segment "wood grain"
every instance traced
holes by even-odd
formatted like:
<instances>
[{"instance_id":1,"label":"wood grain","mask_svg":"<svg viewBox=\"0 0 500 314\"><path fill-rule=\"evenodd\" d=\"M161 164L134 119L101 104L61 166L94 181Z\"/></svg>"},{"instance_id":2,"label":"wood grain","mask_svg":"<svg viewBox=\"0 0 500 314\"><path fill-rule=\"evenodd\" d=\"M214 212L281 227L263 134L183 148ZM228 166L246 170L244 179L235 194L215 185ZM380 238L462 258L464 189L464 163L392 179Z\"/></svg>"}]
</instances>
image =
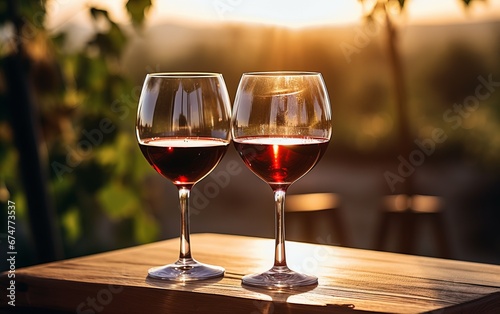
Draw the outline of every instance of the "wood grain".
<instances>
[{"instance_id":1,"label":"wood grain","mask_svg":"<svg viewBox=\"0 0 500 314\"><path fill-rule=\"evenodd\" d=\"M178 254L178 238L126 249L20 269L16 271L16 307L18 312L33 313L33 309L51 309L56 313L276 313L323 313L364 312L420 313L433 311L437 313L469 312L500 313L500 266L356 249L291 242L287 242L287 254L289 266L294 269L315 274L319 279L319 285L311 288L279 291L272 291L241 286L242 275L269 269L273 259L274 240L230 235L208 234L193 234L192 239L193 256L201 262L223 266L227 270L224 278L184 284L148 279L147 268L174 262ZM2 288L7 289L7 279L4 273L1 278Z\"/></svg>"}]
</instances>

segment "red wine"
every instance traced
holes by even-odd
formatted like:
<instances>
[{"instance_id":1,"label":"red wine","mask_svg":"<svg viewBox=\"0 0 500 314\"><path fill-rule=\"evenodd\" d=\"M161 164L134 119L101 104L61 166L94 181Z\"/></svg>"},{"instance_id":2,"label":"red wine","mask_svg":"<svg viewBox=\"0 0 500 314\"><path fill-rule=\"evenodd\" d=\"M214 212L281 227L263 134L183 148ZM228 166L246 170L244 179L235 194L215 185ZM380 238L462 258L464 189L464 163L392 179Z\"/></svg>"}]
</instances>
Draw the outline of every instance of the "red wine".
<instances>
[{"instance_id":1,"label":"red wine","mask_svg":"<svg viewBox=\"0 0 500 314\"><path fill-rule=\"evenodd\" d=\"M283 138L275 137L247 137L234 140L234 144L241 157L247 166L258 176L263 180L271 185L289 185L310 171L321 157L326 150L328 143L328 139L324 138L287 137Z\"/></svg>"},{"instance_id":2,"label":"red wine","mask_svg":"<svg viewBox=\"0 0 500 314\"><path fill-rule=\"evenodd\" d=\"M221 160L227 149L229 142L215 138L165 138L154 138L142 140L139 145L144 156L157 172L177 185L182 186L191 186L193 185L211 172Z\"/></svg>"}]
</instances>

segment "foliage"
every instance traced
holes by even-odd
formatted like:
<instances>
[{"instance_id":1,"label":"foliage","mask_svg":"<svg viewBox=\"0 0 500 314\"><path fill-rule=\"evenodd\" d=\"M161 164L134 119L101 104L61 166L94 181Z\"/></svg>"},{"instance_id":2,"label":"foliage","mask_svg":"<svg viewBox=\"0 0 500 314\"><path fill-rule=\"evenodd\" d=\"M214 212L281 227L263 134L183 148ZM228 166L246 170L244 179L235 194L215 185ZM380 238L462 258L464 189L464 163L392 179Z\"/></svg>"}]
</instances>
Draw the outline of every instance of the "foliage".
<instances>
[{"instance_id":1,"label":"foliage","mask_svg":"<svg viewBox=\"0 0 500 314\"><path fill-rule=\"evenodd\" d=\"M92 18L94 34L81 51L67 51L65 47L70 34L49 34L44 27L46 1L17 1L16 6L24 22L21 39L29 56L31 67L30 75L32 79L37 108L40 115L43 144L48 154L46 161L47 171L50 175L50 189L55 205L67 257L155 240L158 234L158 227L141 201L141 180L150 170L136 146L134 128L134 110L137 100L136 86L125 75L120 61L129 43L129 36L110 16L107 11L96 7L89 8L88 13ZM18 181L16 151L12 145L12 135L7 107L2 104L0 114L0 166L2 170L1 183L5 182L11 198L23 203L22 183ZM146 13L152 4L150 0L130 0L125 4L132 24L138 32L145 21ZM0 25L12 25L12 12L4 1L0 6ZM3 43L0 51L3 62L8 55L16 52L13 36L9 42ZM0 85L0 101L4 102L5 87Z\"/></svg>"}]
</instances>

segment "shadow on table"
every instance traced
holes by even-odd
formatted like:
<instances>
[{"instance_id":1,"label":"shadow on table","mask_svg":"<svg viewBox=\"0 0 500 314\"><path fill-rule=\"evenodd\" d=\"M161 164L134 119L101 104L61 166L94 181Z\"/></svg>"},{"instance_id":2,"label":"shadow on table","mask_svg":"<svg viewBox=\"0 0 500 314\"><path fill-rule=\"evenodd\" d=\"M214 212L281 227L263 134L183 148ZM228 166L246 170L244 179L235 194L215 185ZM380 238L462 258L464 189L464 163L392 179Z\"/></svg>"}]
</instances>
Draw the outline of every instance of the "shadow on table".
<instances>
[{"instance_id":1,"label":"shadow on table","mask_svg":"<svg viewBox=\"0 0 500 314\"><path fill-rule=\"evenodd\" d=\"M319 286L315 285L294 288L272 289L266 289L242 285L243 288L254 293L262 294L271 298L252 301L256 311L250 313L261 313L265 314L280 313L306 313L315 312L318 308L312 308L311 305L295 303L293 299L301 294L313 291ZM351 312L355 309L355 304L327 304L326 306L331 308L336 313L344 313Z\"/></svg>"},{"instance_id":2,"label":"shadow on table","mask_svg":"<svg viewBox=\"0 0 500 314\"><path fill-rule=\"evenodd\" d=\"M224 277L194 281L176 281L156 279L151 277L147 276L145 280L146 284L152 286L162 288L175 289L184 290L181 288L189 287L189 289L194 289L215 284L222 280Z\"/></svg>"}]
</instances>

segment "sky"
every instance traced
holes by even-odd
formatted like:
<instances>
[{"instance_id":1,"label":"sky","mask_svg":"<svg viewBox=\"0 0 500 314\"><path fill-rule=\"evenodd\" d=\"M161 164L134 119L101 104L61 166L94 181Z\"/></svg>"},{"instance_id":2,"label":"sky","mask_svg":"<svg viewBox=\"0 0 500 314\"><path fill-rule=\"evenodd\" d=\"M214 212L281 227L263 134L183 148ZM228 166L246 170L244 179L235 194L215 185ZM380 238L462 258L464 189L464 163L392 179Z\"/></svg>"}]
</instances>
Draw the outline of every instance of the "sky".
<instances>
[{"instance_id":1,"label":"sky","mask_svg":"<svg viewBox=\"0 0 500 314\"><path fill-rule=\"evenodd\" d=\"M233 22L245 22L275 24L292 28L297 28L327 24L332 25L343 25L359 23L363 12L363 8L358 0L237 0L153 0L153 7L148 16L147 22L149 26L161 23L171 22L195 24ZM469 10L465 11L461 0L408 0L404 15L406 23L442 23L476 21L482 19L500 19L500 0L473 1ZM116 20L126 23L128 19L124 7L126 0L99 1L95 0L50 0L48 4L48 28L54 30L68 23L88 23L89 19L87 7L94 6L108 10Z\"/></svg>"}]
</instances>

